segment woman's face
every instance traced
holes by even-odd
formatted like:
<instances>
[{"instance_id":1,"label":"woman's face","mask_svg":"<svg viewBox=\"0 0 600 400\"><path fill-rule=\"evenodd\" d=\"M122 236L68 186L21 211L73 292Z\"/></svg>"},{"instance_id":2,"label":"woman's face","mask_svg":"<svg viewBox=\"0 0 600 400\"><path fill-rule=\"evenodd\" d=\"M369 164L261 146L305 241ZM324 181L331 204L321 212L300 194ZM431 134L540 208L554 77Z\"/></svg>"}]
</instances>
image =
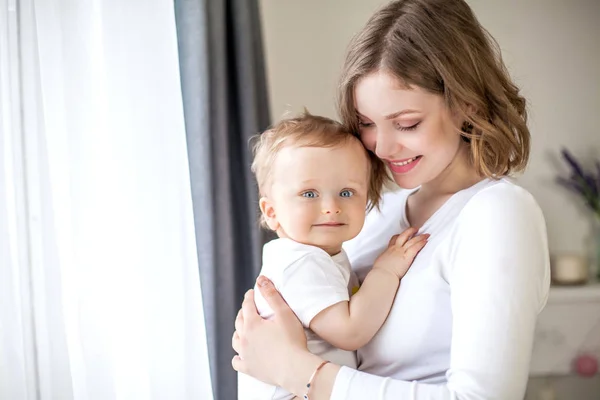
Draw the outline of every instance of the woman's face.
<instances>
[{"instance_id":1,"label":"woman's face","mask_svg":"<svg viewBox=\"0 0 600 400\"><path fill-rule=\"evenodd\" d=\"M379 71L363 77L355 86L355 104L360 124L360 137L366 147L387 163L395 181L401 188L413 188L432 181L442 174L457 157L462 141L457 129L461 121L453 116L445 105L442 96L429 93L419 87L403 88L393 76L388 73Z\"/></svg>"}]
</instances>

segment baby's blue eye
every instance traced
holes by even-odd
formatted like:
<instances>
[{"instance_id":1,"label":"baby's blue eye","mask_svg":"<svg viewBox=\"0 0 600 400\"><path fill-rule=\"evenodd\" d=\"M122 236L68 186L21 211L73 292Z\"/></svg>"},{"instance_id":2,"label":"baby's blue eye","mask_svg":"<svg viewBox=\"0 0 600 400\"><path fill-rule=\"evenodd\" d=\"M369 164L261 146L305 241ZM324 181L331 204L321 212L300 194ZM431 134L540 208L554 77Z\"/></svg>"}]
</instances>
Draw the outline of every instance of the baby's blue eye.
<instances>
[{"instance_id":1,"label":"baby's blue eye","mask_svg":"<svg viewBox=\"0 0 600 400\"><path fill-rule=\"evenodd\" d=\"M301 195L306 198L316 198L317 196L316 192L312 191L307 191L301 194Z\"/></svg>"},{"instance_id":2,"label":"baby's blue eye","mask_svg":"<svg viewBox=\"0 0 600 400\"><path fill-rule=\"evenodd\" d=\"M340 192L340 196L343 197L349 197L353 196L353 192L349 190L345 189L347 190L343 190Z\"/></svg>"}]
</instances>

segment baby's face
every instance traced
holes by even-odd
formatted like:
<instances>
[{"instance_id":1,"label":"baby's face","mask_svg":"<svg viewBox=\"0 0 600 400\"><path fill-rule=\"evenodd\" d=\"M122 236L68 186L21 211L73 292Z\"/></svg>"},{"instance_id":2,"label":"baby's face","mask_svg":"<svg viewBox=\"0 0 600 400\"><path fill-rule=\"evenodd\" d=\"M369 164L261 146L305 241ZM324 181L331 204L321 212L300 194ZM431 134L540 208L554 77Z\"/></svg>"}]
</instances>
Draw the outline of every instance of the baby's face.
<instances>
[{"instance_id":1,"label":"baby's face","mask_svg":"<svg viewBox=\"0 0 600 400\"><path fill-rule=\"evenodd\" d=\"M281 150L273 165L271 189L269 195L269 201L272 208L271 219L267 213L267 221L282 237L286 237L301 243L317 246L332 254L340 252L342 243L356 236L360 231L364 223L367 203L367 195L369 184L369 169L367 157L364 149L359 141L350 141L346 144L333 148L303 147L287 147Z\"/></svg>"}]
</instances>

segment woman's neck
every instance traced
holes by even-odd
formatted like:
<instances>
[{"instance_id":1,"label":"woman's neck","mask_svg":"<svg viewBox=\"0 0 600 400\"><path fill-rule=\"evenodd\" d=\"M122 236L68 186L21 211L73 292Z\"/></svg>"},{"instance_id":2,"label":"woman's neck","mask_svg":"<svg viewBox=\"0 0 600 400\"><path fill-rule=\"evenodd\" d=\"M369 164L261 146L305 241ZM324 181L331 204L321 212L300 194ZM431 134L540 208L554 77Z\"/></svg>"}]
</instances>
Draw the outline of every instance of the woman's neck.
<instances>
[{"instance_id":1,"label":"woman's neck","mask_svg":"<svg viewBox=\"0 0 600 400\"><path fill-rule=\"evenodd\" d=\"M423 184L419 190L421 196L427 197L448 196L452 195L461 190L468 188L481 181L484 177L478 174L470 160L469 153L469 145L462 142L453 159L447 167L436 178L429 182Z\"/></svg>"}]
</instances>

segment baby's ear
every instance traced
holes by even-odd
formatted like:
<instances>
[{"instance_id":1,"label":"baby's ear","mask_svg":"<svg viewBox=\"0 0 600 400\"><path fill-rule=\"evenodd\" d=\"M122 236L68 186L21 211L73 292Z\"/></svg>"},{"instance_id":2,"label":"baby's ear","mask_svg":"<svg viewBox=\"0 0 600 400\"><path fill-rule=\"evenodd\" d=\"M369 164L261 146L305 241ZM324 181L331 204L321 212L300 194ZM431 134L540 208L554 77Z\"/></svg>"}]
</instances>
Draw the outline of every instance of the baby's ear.
<instances>
[{"instance_id":1,"label":"baby's ear","mask_svg":"<svg viewBox=\"0 0 600 400\"><path fill-rule=\"evenodd\" d=\"M279 224L277 220L274 204L266 197L261 197L259 203L260 209L264 217L265 221L267 225L271 230L275 231L279 228Z\"/></svg>"}]
</instances>

